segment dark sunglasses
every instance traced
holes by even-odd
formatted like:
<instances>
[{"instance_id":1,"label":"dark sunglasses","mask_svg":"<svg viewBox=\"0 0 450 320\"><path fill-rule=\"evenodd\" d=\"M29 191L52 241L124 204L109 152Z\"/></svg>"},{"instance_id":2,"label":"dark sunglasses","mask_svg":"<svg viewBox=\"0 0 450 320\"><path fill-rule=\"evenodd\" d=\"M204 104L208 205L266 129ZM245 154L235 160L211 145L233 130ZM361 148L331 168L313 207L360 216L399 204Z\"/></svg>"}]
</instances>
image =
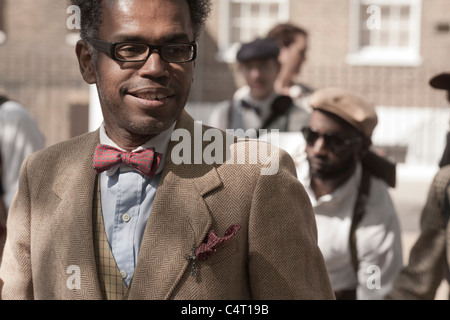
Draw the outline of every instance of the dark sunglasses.
<instances>
[{"instance_id":1,"label":"dark sunglasses","mask_svg":"<svg viewBox=\"0 0 450 320\"><path fill-rule=\"evenodd\" d=\"M363 138L361 137L344 138L338 135L334 134L322 134L318 132L313 130L309 127L304 127L301 131L309 147L310 146L314 146L317 140L322 137L324 141L327 146L333 153L337 153L341 151L346 147L358 143L363 142Z\"/></svg>"}]
</instances>

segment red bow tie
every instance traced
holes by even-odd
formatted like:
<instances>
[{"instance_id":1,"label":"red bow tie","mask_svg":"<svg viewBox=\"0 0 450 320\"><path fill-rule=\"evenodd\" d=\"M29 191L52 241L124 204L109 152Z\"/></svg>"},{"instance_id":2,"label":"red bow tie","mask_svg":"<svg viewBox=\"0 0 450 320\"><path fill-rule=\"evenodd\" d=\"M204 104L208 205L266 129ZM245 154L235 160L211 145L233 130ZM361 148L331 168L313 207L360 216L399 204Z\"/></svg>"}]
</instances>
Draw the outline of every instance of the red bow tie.
<instances>
[{"instance_id":1,"label":"red bow tie","mask_svg":"<svg viewBox=\"0 0 450 320\"><path fill-rule=\"evenodd\" d=\"M117 165L122 163L131 165L138 171L150 177L153 177L157 170L162 158L162 154L155 152L155 148L139 150L135 152L125 152L110 146L99 144L94 153L93 166L97 173L105 171Z\"/></svg>"}]
</instances>

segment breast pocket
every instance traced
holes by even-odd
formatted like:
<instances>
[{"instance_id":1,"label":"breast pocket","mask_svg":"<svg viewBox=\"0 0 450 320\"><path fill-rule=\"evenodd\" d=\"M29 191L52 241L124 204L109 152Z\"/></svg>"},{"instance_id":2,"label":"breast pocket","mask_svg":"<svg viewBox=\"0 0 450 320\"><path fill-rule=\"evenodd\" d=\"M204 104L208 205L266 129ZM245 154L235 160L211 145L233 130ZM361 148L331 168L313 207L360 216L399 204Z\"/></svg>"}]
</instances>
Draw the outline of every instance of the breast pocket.
<instances>
[{"instance_id":1,"label":"breast pocket","mask_svg":"<svg viewBox=\"0 0 450 320\"><path fill-rule=\"evenodd\" d=\"M202 261L199 263L212 266L213 265L220 263L225 263L229 260L238 259L238 249L239 247L237 239L231 239L231 240L227 242L221 246L217 248L215 252L211 253L211 255L204 261Z\"/></svg>"}]
</instances>

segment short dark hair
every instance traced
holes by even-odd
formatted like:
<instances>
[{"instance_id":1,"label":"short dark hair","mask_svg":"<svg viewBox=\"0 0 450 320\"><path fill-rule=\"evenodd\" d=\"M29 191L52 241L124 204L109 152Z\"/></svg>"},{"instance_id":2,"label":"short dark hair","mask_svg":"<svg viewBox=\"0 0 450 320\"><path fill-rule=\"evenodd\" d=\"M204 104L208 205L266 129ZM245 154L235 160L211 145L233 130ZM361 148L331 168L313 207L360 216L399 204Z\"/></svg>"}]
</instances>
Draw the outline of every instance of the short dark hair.
<instances>
[{"instance_id":1,"label":"short dark hair","mask_svg":"<svg viewBox=\"0 0 450 320\"><path fill-rule=\"evenodd\" d=\"M79 7L81 14L81 24L80 37L86 41L93 38L96 38L99 28L102 22L101 4L102 0L70 0L71 4ZM197 40L205 24L211 10L211 0L184 0L188 2L194 33L195 40L196 38Z\"/></svg>"},{"instance_id":2,"label":"short dark hair","mask_svg":"<svg viewBox=\"0 0 450 320\"><path fill-rule=\"evenodd\" d=\"M281 23L272 28L268 33L268 37L274 39L283 47L288 47L295 42L296 35L302 35L306 38L308 36L308 32L304 29L300 27L290 23Z\"/></svg>"}]
</instances>

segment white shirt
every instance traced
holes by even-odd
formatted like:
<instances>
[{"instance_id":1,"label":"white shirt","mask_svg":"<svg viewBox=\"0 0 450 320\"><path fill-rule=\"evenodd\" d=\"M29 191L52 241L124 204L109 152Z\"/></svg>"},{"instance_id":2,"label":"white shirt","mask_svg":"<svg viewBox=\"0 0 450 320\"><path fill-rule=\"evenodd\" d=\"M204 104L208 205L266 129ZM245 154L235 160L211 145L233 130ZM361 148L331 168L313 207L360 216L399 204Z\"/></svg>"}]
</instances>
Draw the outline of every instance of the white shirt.
<instances>
[{"instance_id":1,"label":"white shirt","mask_svg":"<svg viewBox=\"0 0 450 320\"><path fill-rule=\"evenodd\" d=\"M24 106L17 102L13 101L6 101L0 108L0 139L2 162L2 184L4 192L3 200L6 207L8 209L17 190L19 174L21 166L26 157L32 153L45 147L45 139L38 127L35 121Z\"/></svg>"},{"instance_id":2,"label":"white shirt","mask_svg":"<svg viewBox=\"0 0 450 320\"><path fill-rule=\"evenodd\" d=\"M229 118L229 113L230 101L226 101L219 104L212 112L208 121L208 125L224 130L229 129L241 129L248 134L247 137L256 138L257 135L250 135L251 132L246 130L253 129L258 129L262 127L264 123L270 116L272 112L272 103L278 95L275 91L265 99L261 100L257 100L252 97L250 93L250 89L248 86L244 86L235 92L232 99L233 107L232 127L228 122ZM256 110L243 107L242 104L243 101L258 109L258 113ZM238 132L235 133L239 136Z\"/></svg>"},{"instance_id":3,"label":"white shirt","mask_svg":"<svg viewBox=\"0 0 450 320\"><path fill-rule=\"evenodd\" d=\"M134 151L146 148L154 147L156 152L163 154L161 162L154 177L151 179L135 170L132 166L125 164L118 165L100 174L100 187L103 219L105 226L105 230L110 246L118 267L126 284L129 285L138 259L139 251L147 221L149 217L164 166L168 145L176 123L172 127L158 135ZM100 143L120 149L107 135L103 123L100 129Z\"/></svg>"},{"instance_id":4,"label":"white shirt","mask_svg":"<svg viewBox=\"0 0 450 320\"><path fill-rule=\"evenodd\" d=\"M349 240L350 234L351 219L362 173L362 166L359 164L355 173L350 179L331 194L316 199L314 192L310 187L309 167L305 150L306 143L301 133L281 133L277 136L269 136L260 138L277 145L287 151L292 157L297 169L297 174L308 194L315 212L318 232L318 243L324 257L334 291L357 288L357 299L363 300L376 299L382 299L391 289L402 267L402 254L401 233L398 218L386 184L377 178L371 178L370 192L365 214L356 231L357 247L359 266L358 276L356 275L352 264Z\"/></svg>"},{"instance_id":5,"label":"white shirt","mask_svg":"<svg viewBox=\"0 0 450 320\"><path fill-rule=\"evenodd\" d=\"M362 167L359 163L356 171L352 177L331 194L316 199L313 191L310 187L308 165L307 161L302 164L299 178L305 187L314 208L318 231L318 243L325 259L333 289L337 291L347 289L357 288L357 299L364 300L382 299L391 289L402 267L402 253L401 234L398 219L386 184L377 178L371 178L370 192L365 214L356 231L357 247L359 264L358 275L355 274L351 259L349 239L352 216L362 172Z\"/></svg>"}]
</instances>

